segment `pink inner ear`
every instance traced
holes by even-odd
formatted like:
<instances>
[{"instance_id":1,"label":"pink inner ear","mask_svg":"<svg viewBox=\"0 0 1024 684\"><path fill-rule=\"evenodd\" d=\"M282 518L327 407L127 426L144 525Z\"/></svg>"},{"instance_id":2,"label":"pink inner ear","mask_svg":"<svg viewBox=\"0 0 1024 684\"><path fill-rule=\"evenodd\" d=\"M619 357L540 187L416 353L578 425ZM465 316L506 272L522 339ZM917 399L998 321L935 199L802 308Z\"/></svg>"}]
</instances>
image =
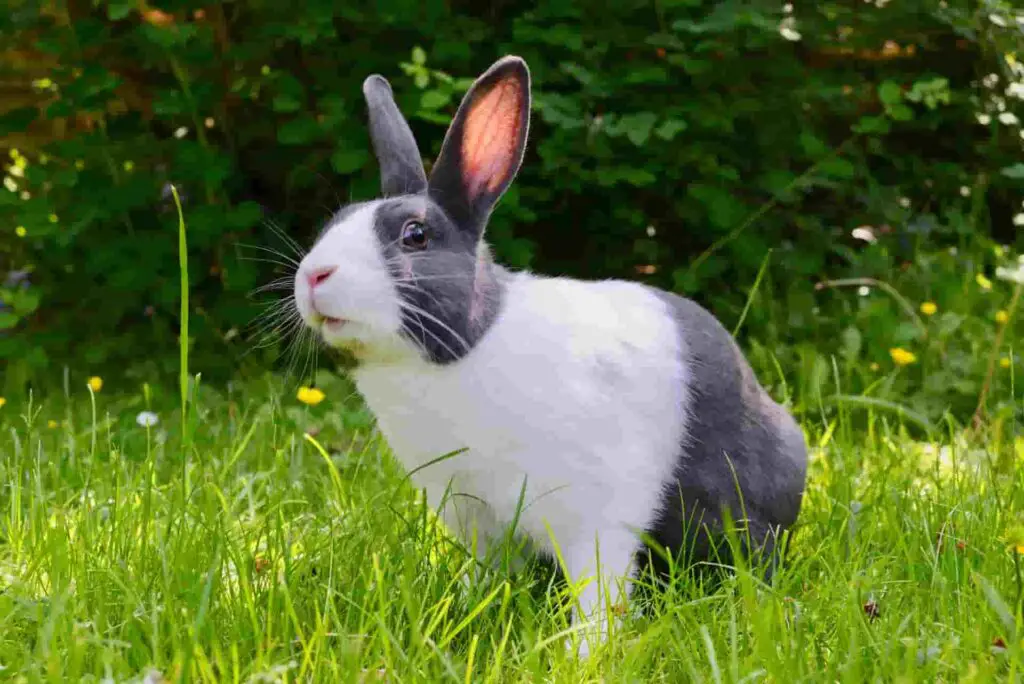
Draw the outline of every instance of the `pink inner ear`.
<instances>
[{"instance_id":1,"label":"pink inner ear","mask_svg":"<svg viewBox=\"0 0 1024 684\"><path fill-rule=\"evenodd\" d=\"M521 127L519 114L523 95L519 82L512 77L498 83L472 103L465 121L461 146L463 178L471 201L476 199L485 190L493 192L498 189L512 171Z\"/></svg>"}]
</instances>

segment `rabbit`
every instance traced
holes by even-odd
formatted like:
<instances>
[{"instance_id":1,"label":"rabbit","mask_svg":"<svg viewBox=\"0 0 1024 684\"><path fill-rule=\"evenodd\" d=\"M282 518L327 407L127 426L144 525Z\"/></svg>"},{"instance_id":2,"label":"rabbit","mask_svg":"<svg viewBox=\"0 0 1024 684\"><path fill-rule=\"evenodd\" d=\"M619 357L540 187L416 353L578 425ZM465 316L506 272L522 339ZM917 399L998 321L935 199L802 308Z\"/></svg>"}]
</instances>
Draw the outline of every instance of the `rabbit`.
<instances>
[{"instance_id":1,"label":"rabbit","mask_svg":"<svg viewBox=\"0 0 1024 684\"><path fill-rule=\"evenodd\" d=\"M464 94L428 179L412 133L382 75L370 75L363 83L373 150L379 163L383 198L347 205L332 217L296 271L293 300L303 320L327 346L347 351L355 362L350 374L390 447L447 526L482 560L510 526L544 557L561 559L569 580L583 585L571 618L599 631L579 644L581 657L608 636L604 606L626 606L639 567L657 560L649 542L673 553L688 549L707 559L712 533L721 530L725 515L744 524L757 549L770 549L797 518L805 486L807 453L804 435L794 418L764 391L731 335L709 312L688 299L638 283L616 280L590 282L509 270L496 263L484 239L489 216L519 170L528 138L532 78L524 59L507 55L488 68Z\"/></svg>"}]
</instances>

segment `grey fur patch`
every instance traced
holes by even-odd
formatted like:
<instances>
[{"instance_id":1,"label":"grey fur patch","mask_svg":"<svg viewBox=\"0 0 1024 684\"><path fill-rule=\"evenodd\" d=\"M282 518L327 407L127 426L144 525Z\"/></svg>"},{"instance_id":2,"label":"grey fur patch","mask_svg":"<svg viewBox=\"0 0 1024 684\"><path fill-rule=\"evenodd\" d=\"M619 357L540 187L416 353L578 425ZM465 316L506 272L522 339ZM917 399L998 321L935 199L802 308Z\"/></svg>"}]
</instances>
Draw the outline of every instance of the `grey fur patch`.
<instances>
[{"instance_id":1,"label":"grey fur patch","mask_svg":"<svg viewBox=\"0 0 1024 684\"><path fill-rule=\"evenodd\" d=\"M477 240L477 236L458 228L431 199L423 195L412 195L381 202L375 213L374 226L401 300L403 333L419 347L430 361L439 364L454 363L469 354L497 316L503 299L505 271L493 263L488 249ZM420 222L427 233L428 243L423 250L410 250L402 245L402 231L410 219Z\"/></svg>"},{"instance_id":2,"label":"grey fur patch","mask_svg":"<svg viewBox=\"0 0 1024 684\"><path fill-rule=\"evenodd\" d=\"M751 544L764 552L772 552L777 534L792 525L798 516L806 480L807 452L802 432L791 415L765 392L730 334L717 319L693 301L656 290L676 322L685 352L684 362L690 370L688 434L681 445L674 476L663 491L659 518L648 532L659 545L677 555L683 551L690 562L709 560L716 534L720 532L725 509L741 530L745 519ZM663 570L665 565L655 556L654 564Z\"/></svg>"}]
</instances>

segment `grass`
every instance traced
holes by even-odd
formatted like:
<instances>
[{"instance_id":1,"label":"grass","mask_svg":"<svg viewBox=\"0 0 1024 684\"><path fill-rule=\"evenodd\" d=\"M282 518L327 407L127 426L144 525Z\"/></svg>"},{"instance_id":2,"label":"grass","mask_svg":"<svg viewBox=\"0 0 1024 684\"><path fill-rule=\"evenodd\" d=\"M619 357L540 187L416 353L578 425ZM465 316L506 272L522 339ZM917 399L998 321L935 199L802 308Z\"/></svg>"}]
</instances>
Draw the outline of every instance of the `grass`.
<instances>
[{"instance_id":1,"label":"grass","mask_svg":"<svg viewBox=\"0 0 1024 684\"><path fill-rule=\"evenodd\" d=\"M916 441L891 413L863 407L805 423L813 447L810 484L790 557L769 586L742 569L709 592L679 580L659 599L652 615L632 618L604 649L582 664L568 657L562 642L567 625L554 591L535 575L492 571L463 586L459 578L472 563L436 526L369 426L368 418L342 381L322 376L329 398L318 407L303 407L270 381L225 394L203 387L190 410L189 448L185 459L174 401L155 390L139 396L95 395L95 414L87 390L74 390L61 402L0 413L0 482L0 672L21 681L141 681L151 669L174 681L729 681L1016 680L1021 670L1021 571L1012 546L1023 491L1013 441L961 445L955 436L937 443ZM160 425L148 429L134 424L135 414L149 402L165 404Z\"/></svg>"}]
</instances>

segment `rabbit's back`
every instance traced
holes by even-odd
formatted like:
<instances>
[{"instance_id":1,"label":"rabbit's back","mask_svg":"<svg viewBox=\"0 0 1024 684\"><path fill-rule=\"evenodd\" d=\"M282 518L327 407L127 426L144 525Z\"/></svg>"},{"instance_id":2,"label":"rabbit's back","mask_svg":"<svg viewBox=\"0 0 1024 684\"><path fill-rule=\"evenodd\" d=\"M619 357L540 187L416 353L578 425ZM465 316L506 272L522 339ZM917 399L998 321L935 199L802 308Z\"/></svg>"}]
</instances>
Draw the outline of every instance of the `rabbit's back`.
<instances>
[{"instance_id":1,"label":"rabbit's back","mask_svg":"<svg viewBox=\"0 0 1024 684\"><path fill-rule=\"evenodd\" d=\"M713 529L719 527L723 507L728 507L734 520L746 519L752 542L772 547L771 528L788 528L797 518L805 485L807 453L804 434L792 416L766 393L730 333L710 312L688 299L654 289L669 311L683 341L684 364L688 369L690 408L686 432L671 484L656 525L648 530L659 543L678 550L685 541L697 560L708 555L707 535L694 524L705 522Z\"/></svg>"}]
</instances>

